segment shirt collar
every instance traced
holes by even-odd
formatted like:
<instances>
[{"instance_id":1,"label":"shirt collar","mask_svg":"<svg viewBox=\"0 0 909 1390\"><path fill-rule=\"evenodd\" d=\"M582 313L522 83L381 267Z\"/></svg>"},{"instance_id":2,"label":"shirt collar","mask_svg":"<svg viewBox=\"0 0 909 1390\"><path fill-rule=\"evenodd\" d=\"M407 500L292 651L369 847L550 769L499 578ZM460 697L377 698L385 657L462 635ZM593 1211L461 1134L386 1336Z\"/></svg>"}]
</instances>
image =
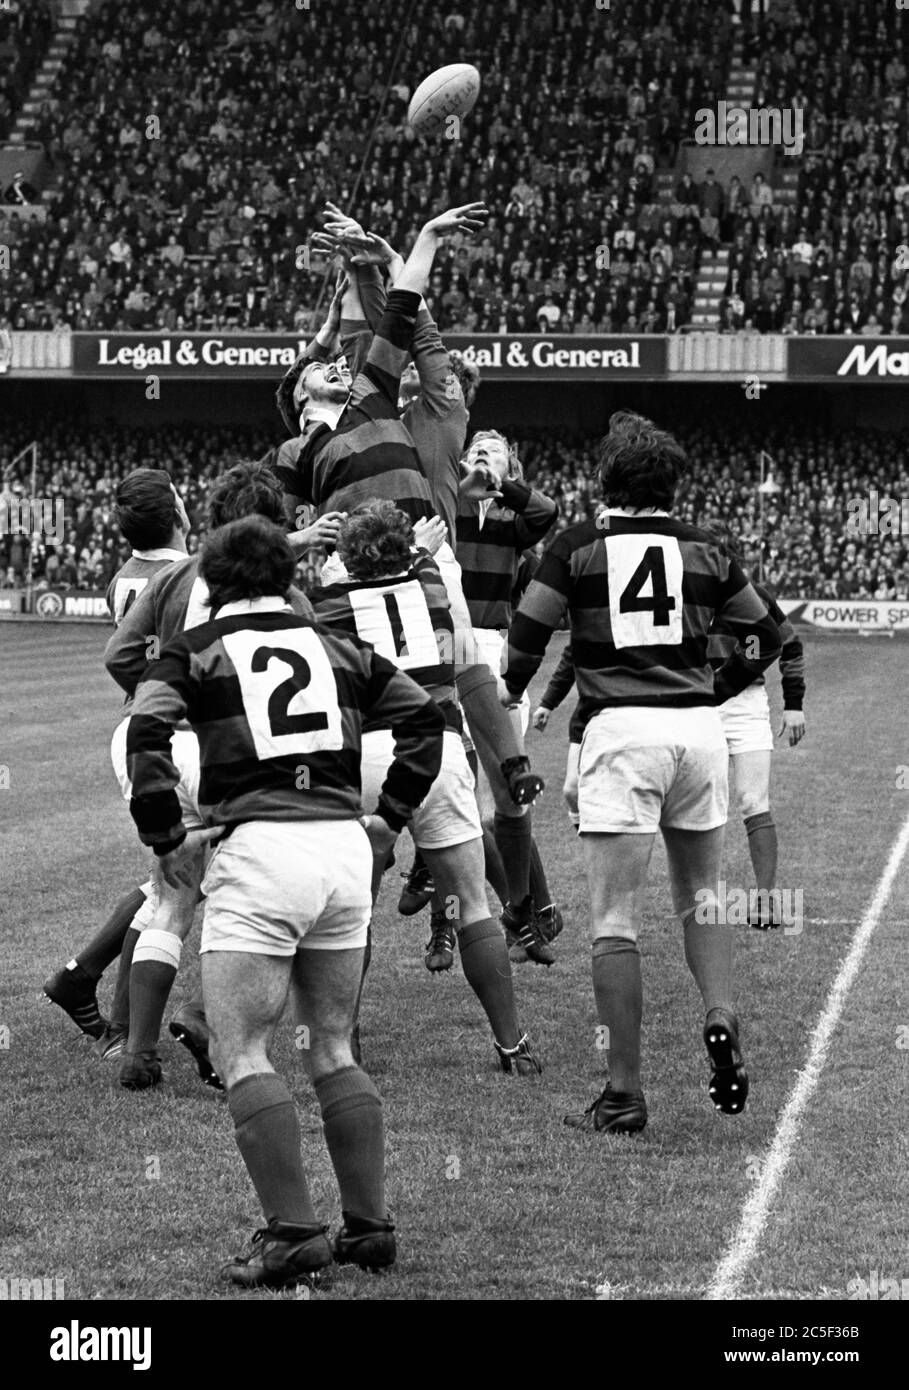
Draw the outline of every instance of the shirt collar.
<instances>
[{"instance_id":1,"label":"shirt collar","mask_svg":"<svg viewBox=\"0 0 909 1390\"><path fill-rule=\"evenodd\" d=\"M170 560L181 560L187 558L187 551L166 547L159 547L146 550L132 549L132 558L147 561Z\"/></svg>"},{"instance_id":2,"label":"shirt collar","mask_svg":"<svg viewBox=\"0 0 909 1390\"><path fill-rule=\"evenodd\" d=\"M281 597L270 595L236 601L222 605L217 611L212 613L212 617L220 618L268 612L292 612L291 606Z\"/></svg>"},{"instance_id":3,"label":"shirt collar","mask_svg":"<svg viewBox=\"0 0 909 1390\"><path fill-rule=\"evenodd\" d=\"M343 405L334 406L328 405L307 405L301 414L300 421L301 432L305 432L309 427L316 423L325 423L332 429L336 428L339 419L345 408Z\"/></svg>"},{"instance_id":4,"label":"shirt collar","mask_svg":"<svg viewBox=\"0 0 909 1390\"><path fill-rule=\"evenodd\" d=\"M640 518L659 517L668 518L670 514L668 511L656 508L644 508L638 509L615 507L606 507L601 510L601 515L605 513L612 515L634 518Z\"/></svg>"}]
</instances>

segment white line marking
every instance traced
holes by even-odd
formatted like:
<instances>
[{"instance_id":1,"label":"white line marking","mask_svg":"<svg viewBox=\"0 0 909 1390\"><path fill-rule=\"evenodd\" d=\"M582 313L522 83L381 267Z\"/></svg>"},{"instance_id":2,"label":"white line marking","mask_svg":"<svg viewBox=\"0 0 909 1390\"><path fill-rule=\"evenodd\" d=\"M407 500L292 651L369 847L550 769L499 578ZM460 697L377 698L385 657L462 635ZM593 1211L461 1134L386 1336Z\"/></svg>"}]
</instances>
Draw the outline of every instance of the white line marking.
<instances>
[{"instance_id":1,"label":"white line marking","mask_svg":"<svg viewBox=\"0 0 909 1390\"><path fill-rule=\"evenodd\" d=\"M759 1181L744 1206L739 1227L716 1271L705 1295L706 1300L728 1300L736 1298L745 1272L757 1249L767 1221L770 1205L791 1157L802 1115L818 1084L834 1032L909 845L909 819L908 815L895 841L869 907L853 938L849 951L830 989L824 1008L813 1033L809 1056L783 1111Z\"/></svg>"}]
</instances>

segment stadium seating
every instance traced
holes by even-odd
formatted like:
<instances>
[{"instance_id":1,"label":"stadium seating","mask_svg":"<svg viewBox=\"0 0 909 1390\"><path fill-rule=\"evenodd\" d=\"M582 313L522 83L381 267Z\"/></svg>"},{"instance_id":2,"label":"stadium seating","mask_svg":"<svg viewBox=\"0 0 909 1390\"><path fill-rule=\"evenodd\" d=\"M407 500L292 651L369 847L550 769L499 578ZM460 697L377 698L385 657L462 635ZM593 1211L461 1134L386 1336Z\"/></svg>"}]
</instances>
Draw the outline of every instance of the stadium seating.
<instances>
[{"instance_id":1,"label":"stadium seating","mask_svg":"<svg viewBox=\"0 0 909 1390\"><path fill-rule=\"evenodd\" d=\"M4 286L0 322L16 328L308 330L324 272L297 270L295 248L307 240L326 198L333 198L406 247L427 207L485 197L495 214L478 244L449 246L432 280L432 306L444 327L475 331L666 331L687 322L700 236L697 219L670 217L655 204L654 169L674 161L679 128L690 128L694 110L724 94L731 45L729 16L688 0L666 9L655 2L600 11L588 0L540 0L533 6L461 0L453 12L422 5L413 14L373 145L366 147L400 35L377 0L335 0L329 23L313 9L263 0L253 12L238 0L212 7L199 0L177 0L166 8L108 0L88 15L33 133L44 142L57 174L45 227L0 223L0 239L18 246L17 268ZM409 83L454 56L473 57L483 71L483 88L465 136L426 150L404 127ZM138 46L142 61L125 63Z\"/></svg>"}]
</instances>

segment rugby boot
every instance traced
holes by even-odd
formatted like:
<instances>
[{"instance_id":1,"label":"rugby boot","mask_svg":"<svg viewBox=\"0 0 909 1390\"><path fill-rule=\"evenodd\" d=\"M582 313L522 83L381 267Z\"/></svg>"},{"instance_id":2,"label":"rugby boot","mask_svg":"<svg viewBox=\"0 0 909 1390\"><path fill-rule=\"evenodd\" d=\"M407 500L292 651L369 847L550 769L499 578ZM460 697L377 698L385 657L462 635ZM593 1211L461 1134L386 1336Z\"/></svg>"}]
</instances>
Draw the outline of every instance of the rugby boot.
<instances>
[{"instance_id":1,"label":"rugby boot","mask_svg":"<svg viewBox=\"0 0 909 1390\"><path fill-rule=\"evenodd\" d=\"M332 1251L327 1236L327 1227L319 1225L301 1225L279 1222L272 1218L267 1226L254 1233L249 1254L232 1258L220 1269L221 1277L245 1288L287 1289L303 1283L312 1287L317 1284L319 1273L332 1263Z\"/></svg>"},{"instance_id":2,"label":"rugby boot","mask_svg":"<svg viewBox=\"0 0 909 1390\"><path fill-rule=\"evenodd\" d=\"M369 1272L377 1272L393 1265L396 1257L395 1225L389 1220L357 1217L342 1210L343 1224L334 1241L334 1259L339 1265L352 1263Z\"/></svg>"},{"instance_id":3,"label":"rugby boot","mask_svg":"<svg viewBox=\"0 0 909 1390\"><path fill-rule=\"evenodd\" d=\"M749 1089L748 1075L743 1063L739 1042L737 1017L731 1011L716 1007L708 1013L703 1032L704 1041L713 1070L708 1088L711 1099L717 1109L726 1114L738 1114L744 1109Z\"/></svg>"},{"instance_id":4,"label":"rugby boot","mask_svg":"<svg viewBox=\"0 0 909 1390\"><path fill-rule=\"evenodd\" d=\"M63 968L48 978L43 985L43 992L47 999L60 1007L87 1036L97 1040L104 1034L109 1022L100 1012L97 999L97 980L90 977L78 963L72 968Z\"/></svg>"},{"instance_id":5,"label":"rugby boot","mask_svg":"<svg viewBox=\"0 0 909 1390\"><path fill-rule=\"evenodd\" d=\"M567 1126L591 1132L634 1133L643 1130L647 1123L648 1115L645 1099L642 1092L615 1092L608 1082L600 1096L583 1112L566 1115L563 1120Z\"/></svg>"}]
</instances>

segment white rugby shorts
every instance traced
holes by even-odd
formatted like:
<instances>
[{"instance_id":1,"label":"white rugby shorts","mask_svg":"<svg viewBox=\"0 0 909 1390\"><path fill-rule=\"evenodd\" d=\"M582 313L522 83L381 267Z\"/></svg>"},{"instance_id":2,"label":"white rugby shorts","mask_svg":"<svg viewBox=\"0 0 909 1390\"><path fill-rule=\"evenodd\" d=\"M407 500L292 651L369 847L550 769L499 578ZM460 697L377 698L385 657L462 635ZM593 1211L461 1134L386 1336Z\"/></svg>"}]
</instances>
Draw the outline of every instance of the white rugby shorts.
<instances>
[{"instance_id":1,"label":"white rugby shorts","mask_svg":"<svg viewBox=\"0 0 909 1390\"><path fill-rule=\"evenodd\" d=\"M773 751L774 744L768 695L764 683L754 683L738 694L717 707L730 754L763 751Z\"/></svg>"},{"instance_id":2,"label":"white rugby shorts","mask_svg":"<svg viewBox=\"0 0 909 1390\"><path fill-rule=\"evenodd\" d=\"M409 827L414 842L420 849L443 849L482 837L482 831L474 781L460 735L446 729L443 738L442 767L427 796L415 813ZM378 730L363 734L361 763L362 801L365 813L372 814L375 810L381 790L394 756L394 739L391 730Z\"/></svg>"},{"instance_id":3,"label":"white rugby shorts","mask_svg":"<svg viewBox=\"0 0 909 1390\"><path fill-rule=\"evenodd\" d=\"M712 706L673 708L626 706L603 709L588 722L580 748L578 788L579 832L653 834L661 827L699 831L711 830L726 823L728 812L728 752L718 711Z\"/></svg>"},{"instance_id":4,"label":"white rugby shorts","mask_svg":"<svg viewBox=\"0 0 909 1390\"><path fill-rule=\"evenodd\" d=\"M340 950L365 948L372 909L371 885L373 860L370 842L359 820L249 821L236 826L226 839L216 846L201 885L206 901L200 952L231 951L286 957L293 956L298 949Z\"/></svg>"}]
</instances>

